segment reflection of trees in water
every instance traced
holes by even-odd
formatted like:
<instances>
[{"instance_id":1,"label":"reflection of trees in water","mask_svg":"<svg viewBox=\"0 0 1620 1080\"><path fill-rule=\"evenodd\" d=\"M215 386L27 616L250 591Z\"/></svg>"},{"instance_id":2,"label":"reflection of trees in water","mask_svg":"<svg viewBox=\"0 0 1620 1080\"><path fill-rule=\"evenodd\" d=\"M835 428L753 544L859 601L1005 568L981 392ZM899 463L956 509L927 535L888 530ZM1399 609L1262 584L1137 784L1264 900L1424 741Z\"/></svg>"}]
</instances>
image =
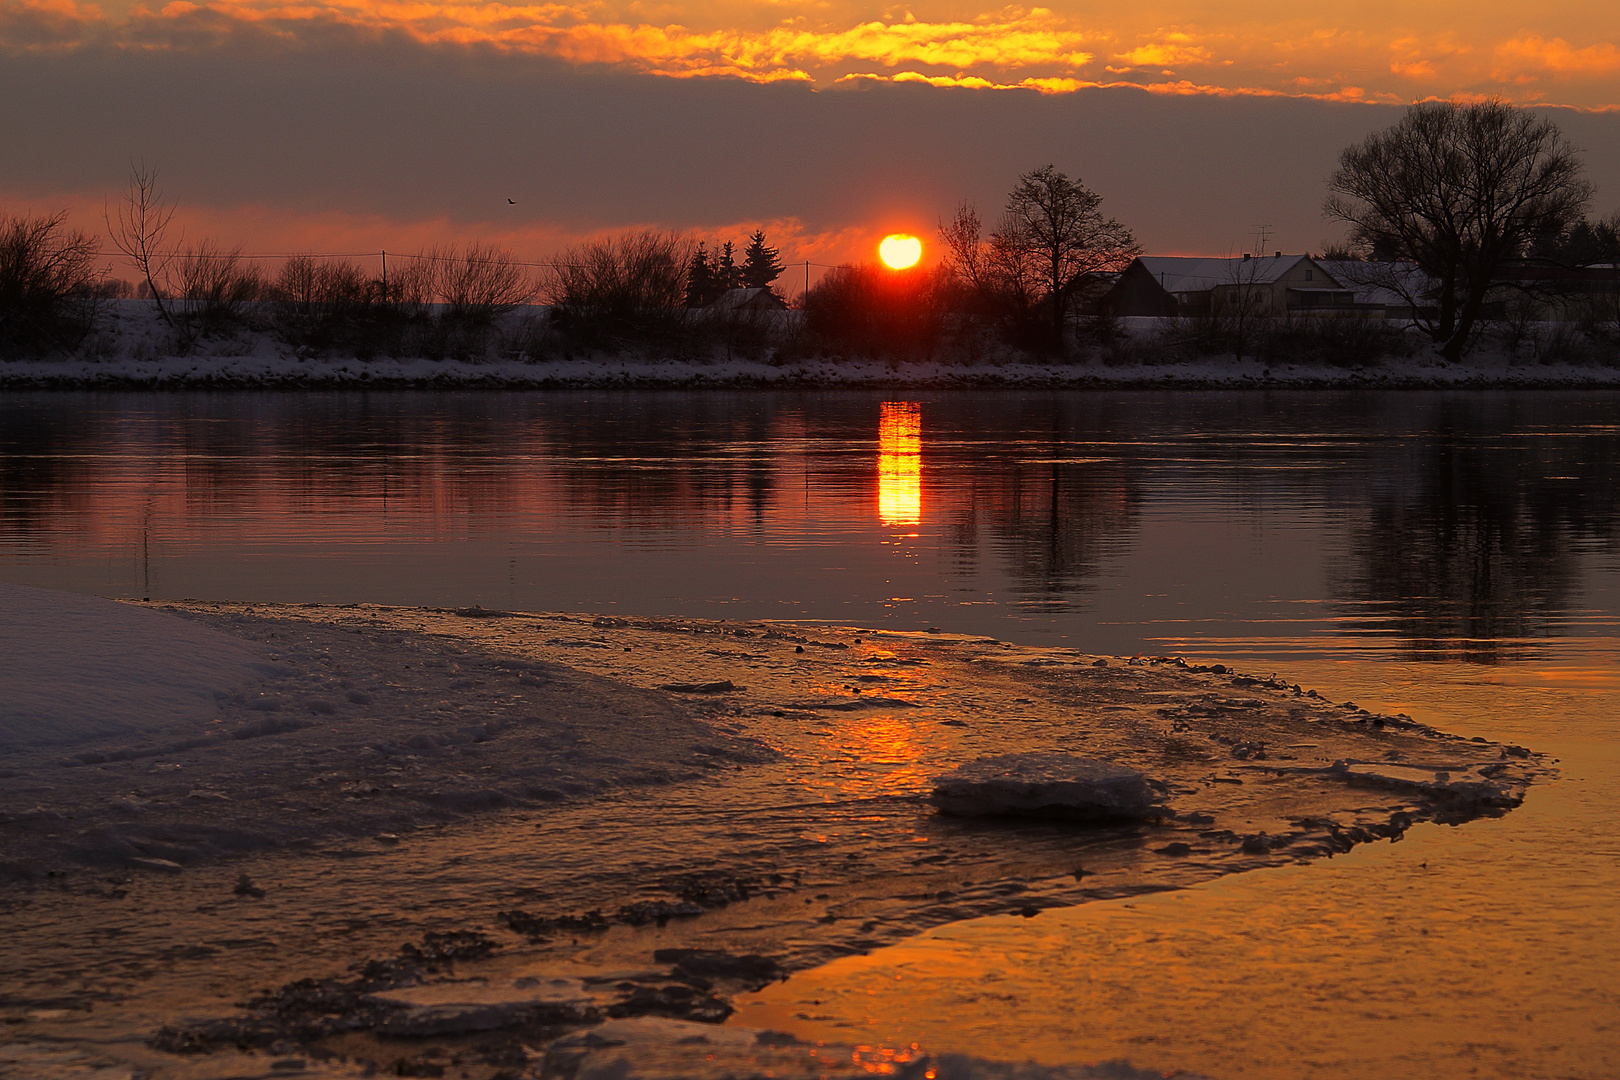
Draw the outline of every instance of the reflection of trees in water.
<instances>
[{"instance_id":1,"label":"reflection of trees in water","mask_svg":"<svg viewBox=\"0 0 1620 1080\"><path fill-rule=\"evenodd\" d=\"M1046 462L1022 468L1010 467L973 485L971 511L983 518L993 537L993 545L1015 583L1013 589L1025 602L1050 609L1061 609L1100 572L1101 561L1128 548L1142 498L1119 462L1074 464Z\"/></svg>"},{"instance_id":2,"label":"reflection of trees in water","mask_svg":"<svg viewBox=\"0 0 1620 1080\"><path fill-rule=\"evenodd\" d=\"M940 427L953 433L952 455L973 463L963 484L932 496L944 515L956 573L974 574L980 537L986 534L1023 604L1050 610L1064 610L1100 571L1102 561L1129 548L1142 500L1139 466L1132 443L1141 426L1137 406L1116 396L1010 395L993 410L971 400L929 406Z\"/></svg>"},{"instance_id":3,"label":"reflection of trees in water","mask_svg":"<svg viewBox=\"0 0 1620 1080\"><path fill-rule=\"evenodd\" d=\"M1393 633L1406 641L1413 658L1460 659L1492 664L1527 652L1527 640L1556 635L1579 595L1582 551L1614 542L1620 465L1613 433L1548 435L1533 414L1512 401L1449 401L1436 408L1429 423L1405 442L1404 451L1370 463L1365 510L1349 510L1349 567L1335 584L1349 627L1367 632Z\"/></svg>"},{"instance_id":4,"label":"reflection of trees in water","mask_svg":"<svg viewBox=\"0 0 1620 1080\"><path fill-rule=\"evenodd\" d=\"M758 524L772 503L783 452L781 441L803 431L792 410L780 408L772 396L728 394L599 394L577 396L547 415L543 430L559 500L575 515L600 526L636 529L723 528L721 517L741 507Z\"/></svg>"},{"instance_id":5,"label":"reflection of trees in water","mask_svg":"<svg viewBox=\"0 0 1620 1080\"><path fill-rule=\"evenodd\" d=\"M105 449L98 430L83 423L81 419L38 398L19 396L0 401L0 539L11 545L37 539L46 533L82 531L86 481L99 466L92 460Z\"/></svg>"}]
</instances>

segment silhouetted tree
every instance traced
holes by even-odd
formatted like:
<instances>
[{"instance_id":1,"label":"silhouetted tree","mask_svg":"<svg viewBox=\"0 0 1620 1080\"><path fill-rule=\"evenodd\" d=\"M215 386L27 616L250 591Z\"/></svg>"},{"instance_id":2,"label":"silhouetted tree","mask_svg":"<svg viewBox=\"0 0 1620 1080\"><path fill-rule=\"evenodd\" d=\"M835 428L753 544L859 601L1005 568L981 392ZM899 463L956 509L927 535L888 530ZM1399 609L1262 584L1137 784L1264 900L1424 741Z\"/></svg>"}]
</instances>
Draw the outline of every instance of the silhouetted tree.
<instances>
[{"instance_id":1,"label":"silhouetted tree","mask_svg":"<svg viewBox=\"0 0 1620 1080\"><path fill-rule=\"evenodd\" d=\"M1565 266L1580 267L1620 262L1620 210L1607 218L1592 220L1584 217L1559 232L1541 234L1532 241L1529 253L1532 257Z\"/></svg>"},{"instance_id":2,"label":"silhouetted tree","mask_svg":"<svg viewBox=\"0 0 1620 1080\"><path fill-rule=\"evenodd\" d=\"M779 258L779 249L766 245L763 230L756 230L750 238L741 272L743 288L769 288L774 281L785 269Z\"/></svg>"},{"instance_id":3,"label":"silhouetted tree","mask_svg":"<svg viewBox=\"0 0 1620 1080\"><path fill-rule=\"evenodd\" d=\"M685 306L689 308L700 308L706 306L714 300L718 294L716 287L715 274L705 244L700 242L693 254L687 268L687 278L685 298Z\"/></svg>"},{"instance_id":4,"label":"silhouetted tree","mask_svg":"<svg viewBox=\"0 0 1620 1080\"><path fill-rule=\"evenodd\" d=\"M735 261L734 244L728 241L722 244L715 262L714 273L717 289L722 292L729 289L741 287L742 281L742 271Z\"/></svg>"},{"instance_id":5,"label":"silhouetted tree","mask_svg":"<svg viewBox=\"0 0 1620 1080\"><path fill-rule=\"evenodd\" d=\"M826 273L807 294L805 301L806 325L812 337L868 355L900 358L929 356L938 342L943 316L941 274L920 266L898 271L875 265L840 266Z\"/></svg>"},{"instance_id":6,"label":"silhouetted tree","mask_svg":"<svg viewBox=\"0 0 1620 1080\"><path fill-rule=\"evenodd\" d=\"M1063 349L1067 321L1083 288L1100 274L1121 271L1142 251L1128 227L1100 213L1101 197L1049 165L1022 175L1010 195L1001 221L987 243L980 238L981 224L977 210L964 204L949 225L941 225L948 271L975 297L977 306L1015 328L1038 318L1044 321L1043 344L1059 352Z\"/></svg>"},{"instance_id":7,"label":"silhouetted tree","mask_svg":"<svg viewBox=\"0 0 1620 1080\"><path fill-rule=\"evenodd\" d=\"M1436 317L1418 321L1449 360L1458 361L1504 261L1523 256L1536 236L1561 234L1580 218L1593 190L1582 176L1575 150L1551 120L1494 100L1480 103L1429 102L1412 106L1400 122L1343 151L1331 181L1325 213L1351 225L1351 243L1374 258L1415 262L1430 278Z\"/></svg>"},{"instance_id":8,"label":"silhouetted tree","mask_svg":"<svg viewBox=\"0 0 1620 1080\"><path fill-rule=\"evenodd\" d=\"M95 312L95 296L101 291L102 273L95 266L96 247L88 236L65 229L66 211L35 217L0 217L0 358L16 353L74 346L90 331Z\"/></svg>"},{"instance_id":9,"label":"silhouetted tree","mask_svg":"<svg viewBox=\"0 0 1620 1080\"><path fill-rule=\"evenodd\" d=\"M168 265L175 257L167 236L176 208L164 200L158 187L158 172L142 163L132 163L123 201L115 215L104 207L104 217L113 246L132 261L165 322L173 322L166 300L164 282Z\"/></svg>"}]
</instances>

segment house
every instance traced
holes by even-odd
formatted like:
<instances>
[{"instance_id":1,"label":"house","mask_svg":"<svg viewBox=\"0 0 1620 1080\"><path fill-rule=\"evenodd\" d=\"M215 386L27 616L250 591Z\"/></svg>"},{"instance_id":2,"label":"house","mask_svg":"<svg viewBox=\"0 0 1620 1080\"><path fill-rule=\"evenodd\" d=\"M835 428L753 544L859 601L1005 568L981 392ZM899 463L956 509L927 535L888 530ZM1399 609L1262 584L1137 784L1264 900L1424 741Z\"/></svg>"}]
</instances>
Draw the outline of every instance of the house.
<instances>
[{"instance_id":1,"label":"house","mask_svg":"<svg viewBox=\"0 0 1620 1080\"><path fill-rule=\"evenodd\" d=\"M705 307L706 311L725 313L738 313L785 310L787 303L770 288L733 288L727 290Z\"/></svg>"},{"instance_id":2,"label":"house","mask_svg":"<svg viewBox=\"0 0 1620 1080\"><path fill-rule=\"evenodd\" d=\"M1415 264L1408 262L1382 262L1342 259L1318 259L1318 263L1342 285L1353 290L1356 308L1369 316L1392 320L1410 321L1416 318L1435 318L1437 313L1431 302L1432 284L1429 276Z\"/></svg>"},{"instance_id":3,"label":"house","mask_svg":"<svg viewBox=\"0 0 1620 1080\"><path fill-rule=\"evenodd\" d=\"M1277 317L1300 315L1340 315L1355 312L1355 293L1338 282L1323 266L1307 255L1289 256L1279 252L1271 258L1245 255L1231 258L1144 256L1135 259L1098 303L1100 309L1117 316L1224 316Z\"/></svg>"}]
</instances>

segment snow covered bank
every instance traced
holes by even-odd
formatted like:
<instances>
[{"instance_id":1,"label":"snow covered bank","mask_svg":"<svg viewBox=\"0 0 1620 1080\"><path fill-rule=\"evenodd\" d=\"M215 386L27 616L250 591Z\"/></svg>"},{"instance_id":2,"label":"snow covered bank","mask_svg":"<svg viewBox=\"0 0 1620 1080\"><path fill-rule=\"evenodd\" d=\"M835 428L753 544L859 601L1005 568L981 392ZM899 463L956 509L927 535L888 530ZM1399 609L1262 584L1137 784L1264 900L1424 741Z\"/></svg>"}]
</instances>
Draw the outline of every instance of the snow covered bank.
<instances>
[{"instance_id":1,"label":"snow covered bank","mask_svg":"<svg viewBox=\"0 0 1620 1080\"><path fill-rule=\"evenodd\" d=\"M0 754L31 747L60 746L89 740L150 737L168 731L188 729L215 719L219 701L278 671L261 648L176 615L95 597L0 583Z\"/></svg>"},{"instance_id":2,"label":"snow covered bank","mask_svg":"<svg viewBox=\"0 0 1620 1080\"><path fill-rule=\"evenodd\" d=\"M17 361L0 364L0 387L228 388L293 387L330 388L392 387L563 388L843 387L902 388L1002 387L1013 388L1392 388L1620 388L1620 367L1513 364L1447 365L1438 361L1394 360L1374 366L1348 369L1324 365L1276 364L1215 358L1194 362L1119 365L1016 362L962 363L816 359L774 363L758 360L667 360L612 356L533 362L513 360L338 359L223 355L99 361Z\"/></svg>"},{"instance_id":3,"label":"snow covered bank","mask_svg":"<svg viewBox=\"0 0 1620 1080\"><path fill-rule=\"evenodd\" d=\"M1510 357L1499 348L1484 346L1463 364L1448 364L1428 352L1360 367L1341 367L1323 363L1277 363L1224 356L1179 361L1159 319L1121 319L1120 333L1130 346L1111 362L1096 357L1058 364L1010 356L977 360L886 361L826 356L775 358L767 347L754 356L722 354L679 359L636 353L512 358L523 350L515 346L470 359L440 359L301 355L268 333L244 328L228 337L199 340L187 355L174 355L169 336L146 301L114 301L106 329L72 358L0 359L0 387L248 388L253 387L474 387L497 388L634 387L1057 387L1061 388L1160 387L1531 388L1620 387L1620 355L1595 364L1537 363ZM521 341L523 321L537 318L535 309L509 315L509 334Z\"/></svg>"}]
</instances>

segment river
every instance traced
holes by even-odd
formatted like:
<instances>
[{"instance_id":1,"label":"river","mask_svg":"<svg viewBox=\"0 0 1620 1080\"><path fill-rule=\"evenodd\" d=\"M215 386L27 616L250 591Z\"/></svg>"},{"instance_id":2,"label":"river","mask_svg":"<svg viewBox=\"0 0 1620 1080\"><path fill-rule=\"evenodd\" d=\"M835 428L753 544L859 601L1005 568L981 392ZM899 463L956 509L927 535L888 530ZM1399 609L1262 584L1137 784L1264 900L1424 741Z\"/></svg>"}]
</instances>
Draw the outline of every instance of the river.
<instances>
[{"instance_id":1,"label":"river","mask_svg":"<svg viewBox=\"0 0 1620 1080\"><path fill-rule=\"evenodd\" d=\"M832 1040L1058 1063L1118 1059L1227 1077L1611 1076L1620 1071L1620 912L1620 811L1620 394L1605 392L574 392L478 393L22 393L0 395L0 581L126 597L422 605L807 621L966 632L1122 656L1142 652L1232 663L1464 734L1521 743L1558 756L1563 775L1503 818L1455 828L1436 825L1329 862L1240 875L1186 891L941 927L901 945L804 973L745 1002L738 1021Z\"/></svg>"}]
</instances>

